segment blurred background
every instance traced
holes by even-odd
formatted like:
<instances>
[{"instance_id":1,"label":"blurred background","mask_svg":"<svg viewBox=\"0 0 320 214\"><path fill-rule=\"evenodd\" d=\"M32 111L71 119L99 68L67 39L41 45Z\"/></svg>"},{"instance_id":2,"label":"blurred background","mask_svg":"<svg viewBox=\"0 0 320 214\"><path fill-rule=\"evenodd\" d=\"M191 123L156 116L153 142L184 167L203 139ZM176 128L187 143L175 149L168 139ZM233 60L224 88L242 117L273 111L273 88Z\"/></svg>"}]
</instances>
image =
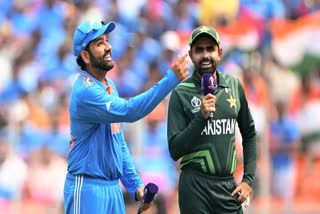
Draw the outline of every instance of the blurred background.
<instances>
[{"instance_id":1,"label":"blurred background","mask_svg":"<svg viewBox=\"0 0 320 214\"><path fill-rule=\"evenodd\" d=\"M113 47L113 58L116 65L107 75L115 81L121 97L131 97L149 88L164 75L174 57L187 51L190 32L200 24L211 25L219 31L224 55L218 70L236 76L242 82L255 121L258 134L258 157L257 178L250 206L244 213L270 213L274 214L295 213L320 213L320 21L320 0L123 0L0 0L0 200L0 213L63 214L63 188L66 171L69 142L69 129L68 106L70 91L79 69L72 52L73 31L80 22L89 19L101 19L116 22L116 28L110 35L110 42ZM150 213L179 214L177 202L177 181L179 173L178 163L172 161L167 150L166 129L167 97L145 118L135 123L125 125L126 139L136 166L145 183L152 182L159 185L160 192ZM238 131L237 150L237 169L235 175L238 182L242 178L242 154L241 137ZM138 204L124 191L127 213L137 213Z\"/></svg>"}]
</instances>

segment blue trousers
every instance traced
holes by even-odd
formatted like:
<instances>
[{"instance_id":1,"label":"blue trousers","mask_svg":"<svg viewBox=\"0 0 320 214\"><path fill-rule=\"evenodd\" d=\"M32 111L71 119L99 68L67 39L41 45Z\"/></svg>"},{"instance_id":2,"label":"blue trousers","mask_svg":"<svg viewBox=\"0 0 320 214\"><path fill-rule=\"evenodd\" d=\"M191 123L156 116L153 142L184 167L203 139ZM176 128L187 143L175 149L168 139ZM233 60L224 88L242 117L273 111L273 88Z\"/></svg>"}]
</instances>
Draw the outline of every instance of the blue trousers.
<instances>
[{"instance_id":1,"label":"blue trousers","mask_svg":"<svg viewBox=\"0 0 320 214\"><path fill-rule=\"evenodd\" d=\"M111 181L87 177L83 175L79 175L75 176L68 173L66 177L64 188L64 214L83 214L87 213L102 214L106 214L110 213L115 214L125 214L125 207L123 195L121 187L118 180Z\"/></svg>"}]
</instances>

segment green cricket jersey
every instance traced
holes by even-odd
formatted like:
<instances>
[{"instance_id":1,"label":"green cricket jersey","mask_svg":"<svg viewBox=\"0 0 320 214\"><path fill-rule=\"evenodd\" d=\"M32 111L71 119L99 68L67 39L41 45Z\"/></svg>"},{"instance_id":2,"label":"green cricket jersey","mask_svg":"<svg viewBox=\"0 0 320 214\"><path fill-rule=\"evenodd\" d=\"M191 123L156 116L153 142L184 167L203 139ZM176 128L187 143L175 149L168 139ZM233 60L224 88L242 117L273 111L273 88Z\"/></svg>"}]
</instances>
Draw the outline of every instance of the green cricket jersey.
<instances>
[{"instance_id":1,"label":"green cricket jersey","mask_svg":"<svg viewBox=\"0 0 320 214\"><path fill-rule=\"evenodd\" d=\"M172 91L169 104L168 119L168 138L170 155L175 160L181 159L180 165L181 169L189 168L197 170L207 174L218 176L228 176L233 175L236 166L235 133L236 126L237 124L242 135L242 139L244 162L244 175L242 181L247 182L251 187L255 177L257 156L256 133L254 122L251 115L243 88L238 79L227 74L217 72L218 80L218 85L215 92L216 100L216 110L214 113L213 120L204 118L200 112L201 100L204 95L201 88L201 81L195 71L192 76L180 84Z\"/></svg>"}]
</instances>

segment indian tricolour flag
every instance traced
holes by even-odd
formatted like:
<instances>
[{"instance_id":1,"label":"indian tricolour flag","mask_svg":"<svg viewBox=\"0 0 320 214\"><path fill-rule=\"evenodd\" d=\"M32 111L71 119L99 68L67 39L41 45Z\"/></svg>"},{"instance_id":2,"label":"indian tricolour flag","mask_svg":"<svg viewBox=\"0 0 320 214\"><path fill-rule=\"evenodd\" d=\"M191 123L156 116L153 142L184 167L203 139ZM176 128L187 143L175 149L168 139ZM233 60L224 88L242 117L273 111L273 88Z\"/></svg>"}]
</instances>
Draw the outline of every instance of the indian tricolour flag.
<instances>
[{"instance_id":1,"label":"indian tricolour flag","mask_svg":"<svg viewBox=\"0 0 320 214\"><path fill-rule=\"evenodd\" d=\"M273 54L279 61L283 65L291 67L299 65L301 63L309 57L316 58L320 59L320 12L310 14L293 21L285 20L273 20L271 26L273 38L272 49Z\"/></svg>"},{"instance_id":2,"label":"indian tricolour flag","mask_svg":"<svg viewBox=\"0 0 320 214\"><path fill-rule=\"evenodd\" d=\"M232 50L237 49L244 51L251 51L257 48L259 44L259 34L255 24L248 20L239 20L235 22L226 26L220 27L211 26L217 30L221 41L221 46L223 50L223 53L227 53ZM178 32L179 37L182 50L188 49L189 38L192 32Z\"/></svg>"},{"instance_id":3,"label":"indian tricolour flag","mask_svg":"<svg viewBox=\"0 0 320 214\"><path fill-rule=\"evenodd\" d=\"M276 59L283 65L292 68L307 70L311 65L309 64L315 62L320 64L320 11L297 18L297 20L277 19L271 20L271 31L273 40L270 48ZM261 41L261 30L264 26L263 25L262 20L256 21L253 19L242 18L224 27L218 26L220 27L211 26L216 28L219 34L224 55L225 54L235 49L237 49L245 52L249 52L256 49ZM180 38L181 50L188 50L189 37L191 32L178 33Z\"/></svg>"}]
</instances>

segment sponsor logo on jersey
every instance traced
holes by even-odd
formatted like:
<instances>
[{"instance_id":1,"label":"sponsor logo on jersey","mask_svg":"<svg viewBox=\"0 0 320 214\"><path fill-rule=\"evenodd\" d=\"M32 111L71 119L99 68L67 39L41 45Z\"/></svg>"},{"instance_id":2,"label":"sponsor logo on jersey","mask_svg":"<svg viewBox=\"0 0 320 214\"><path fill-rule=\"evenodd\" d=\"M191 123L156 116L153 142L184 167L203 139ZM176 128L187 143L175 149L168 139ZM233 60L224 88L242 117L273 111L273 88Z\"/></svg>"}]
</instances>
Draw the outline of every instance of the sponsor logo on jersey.
<instances>
[{"instance_id":1,"label":"sponsor logo on jersey","mask_svg":"<svg viewBox=\"0 0 320 214\"><path fill-rule=\"evenodd\" d=\"M191 104L193 108L191 111L193 112L191 113L195 113L200 111L201 101L202 100L196 97L194 95L191 101Z\"/></svg>"},{"instance_id":2,"label":"sponsor logo on jersey","mask_svg":"<svg viewBox=\"0 0 320 214\"><path fill-rule=\"evenodd\" d=\"M207 124L204 128L201 133L201 135L224 135L233 134L235 133L235 129L236 119L217 119L215 120L208 120Z\"/></svg>"},{"instance_id":3,"label":"sponsor logo on jersey","mask_svg":"<svg viewBox=\"0 0 320 214\"><path fill-rule=\"evenodd\" d=\"M108 110L109 110L112 103L112 101L110 101L105 104L107 109Z\"/></svg>"}]
</instances>

